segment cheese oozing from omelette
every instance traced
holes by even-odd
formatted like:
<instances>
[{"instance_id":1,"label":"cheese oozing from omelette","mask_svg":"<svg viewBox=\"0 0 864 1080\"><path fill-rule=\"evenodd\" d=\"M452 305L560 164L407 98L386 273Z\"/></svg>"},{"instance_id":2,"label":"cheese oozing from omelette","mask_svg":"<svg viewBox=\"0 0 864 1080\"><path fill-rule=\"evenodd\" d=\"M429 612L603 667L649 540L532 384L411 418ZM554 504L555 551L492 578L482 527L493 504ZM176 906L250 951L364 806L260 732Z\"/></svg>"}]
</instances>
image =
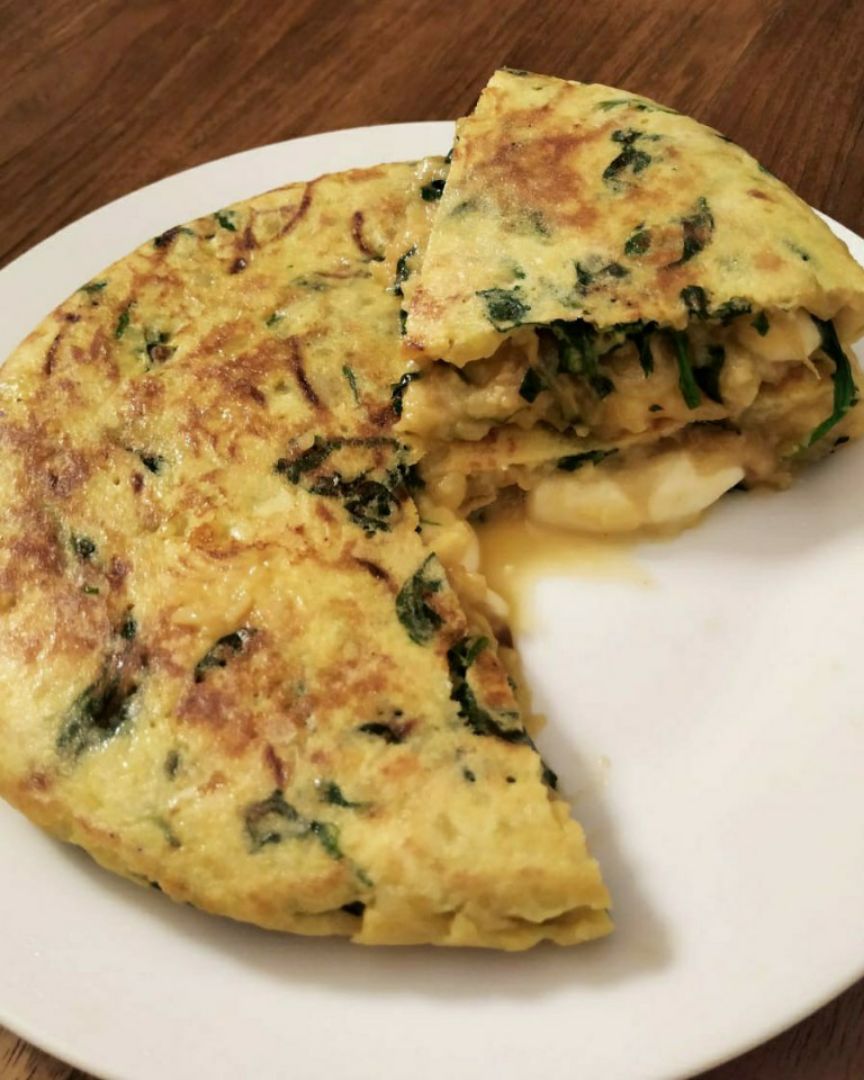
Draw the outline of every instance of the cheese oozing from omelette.
<instances>
[{"instance_id":1,"label":"cheese oozing from omelette","mask_svg":"<svg viewBox=\"0 0 864 1080\"><path fill-rule=\"evenodd\" d=\"M422 441L426 454L421 470L433 489L466 476L462 511L467 514L495 500L500 488L516 486L530 492L527 511L540 520L592 531L620 531L690 519L736 484L785 486L797 468L861 433L863 421L856 406L860 375L850 344L864 327L864 274L843 245L804 203L742 151L712 130L655 103L604 87L576 84L521 71L496 73L471 116L459 123L450 172L431 231L403 239L413 252L401 287L406 297L405 357L409 364L400 429Z\"/></svg>"}]
</instances>

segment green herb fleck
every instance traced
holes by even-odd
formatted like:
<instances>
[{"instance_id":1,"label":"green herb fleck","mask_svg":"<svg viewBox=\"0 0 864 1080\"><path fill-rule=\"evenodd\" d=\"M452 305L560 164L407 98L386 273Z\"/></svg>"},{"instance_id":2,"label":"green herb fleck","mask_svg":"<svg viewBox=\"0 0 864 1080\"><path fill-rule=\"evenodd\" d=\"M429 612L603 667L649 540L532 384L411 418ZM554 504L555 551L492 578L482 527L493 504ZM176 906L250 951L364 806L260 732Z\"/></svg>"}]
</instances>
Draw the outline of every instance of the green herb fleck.
<instances>
[{"instance_id":1,"label":"green herb fleck","mask_svg":"<svg viewBox=\"0 0 864 1080\"><path fill-rule=\"evenodd\" d=\"M107 280L96 281L90 282L81 287L80 291L90 295L94 295L100 293L107 285Z\"/></svg>"},{"instance_id":2,"label":"green herb fleck","mask_svg":"<svg viewBox=\"0 0 864 1080\"><path fill-rule=\"evenodd\" d=\"M88 584L85 584L82 588L82 592L87 595L99 595L100 593L99 588Z\"/></svg>"},{"instance_id":3,"label":"green herb fleck","mask_svg":"<svg viewBox=\"0 0 864 1080\"><path fill-rule=\"evenodd\" d=\"M397 467L401 483L406 487L408 491L418 491L424 489L426 485L418 464L414 463L409 465L401 464Z\"/></svg>"},{"instance_id":4,"label":"green herb fleck","mask_svg":"<svg viewBox=\"0 0 864 1080\"><path fill-rule=\"evenodd\" d=\"M159 474L166 459L162 456L158 454L151 454L143 452L138 452L138 456L144 466L153 474Z\"/></svg>"},{"instance_id":5,"label":"green herb fleck","mask_svg":"<svg viewBox=\"0 0 864 1080\"><path fill-rule=\"evenodd\" d=\"M476 780L476 774L472 770L467 768L463 768L462 773L464 779L470 783L474 783Z\"/></svg>"},{"instance_id":6,"label":"green herb fleck","mask_svg":"<svg viewBox=\"0 0 864 1080\"><path fill-rule=\"evenodd\" d=\"M752 309L750 302L742 297L731 297L719 305L712 311L709 306L709 296L705 289L696 285L690 285L681 290L680 297L690 315L701 320L719 320L723 325L727 325L736 318L750 313Z\"/></svg>"},{"instance_id":7,"label":"green herb fleck","mask_svg":"<svg viewBox=\"0 0 864 1080\"><path fill-rule=\"evenodd\" d=\"M618 279L628 276L630 272L616 262L612 262L593 271L580 262L575 262L576 276L576 291L583 295L596 283L597 279L605 276Z\"/></svg>"},{"instance_id":8,"label":"green herb fleck","mask_svg":"<svg viewBox=\"0 0 864 1080\"><path fill-rule=\"evenodd\" d=\"M671 333L676 352L679 372L679 386L685 402L690 409L695 409L701 404L701 398L699 388L694 376L692 364L692 359L689 340L685 332L672 330Z\"/></svg>"},{"instance_id":9,"label":"green herb fleck","mask_svg":"<svg viewBox=\"0 0 864 1080\"><path fill-rule=\"evenodd\" d=\"M526 371L519 389L519 394L523 399L529 403L533 403L544 387L542 378L535 368L529 366Z\"/></svg>"},{"instance_id":10,"label":"green herb fleck","mask_svg":"<svg viewBox=\"0 0 864 1080\"><path fill-rule=\"evenodd\" d=\"M194 680L197 684L203 681L207 671L216 668L225 668L232 657L242 652L248 642L256 631L245 627L221 637L216 642L198 662L194 670Z\"/></svg>"},{"instance_id":11,"label":"green herb fleck","mask_svg":"<svg viewBox=\"0 0 864 1080\"><path fill-rule=\"evenodd\" d=\"M423 200L428 202L437 201L441 199L446 183L445 179L436 179L421 187L421 196Z\"/></svg>"},{"instance_id":12,"label":"green herb fleck","mask_svg":"<svg viewBox=\"0 0 864 1080\"><path fill-rule=\"evenodd\" d=\"M280 843L288 837L300 837L308 834L309 825L291 804L287 803L281 790L277 789L267 798L248 807L244 816L247 837L254 853L267 845Z\"/></svg>"},{"instance_id":13,"label":"green herb fleck","mask_svg":"<svg viewBox=\"0 0 864 1080\"><path fill-rule=\"evenodd\" d=\"M339 785L333 781L325 781L319 788L321 796L324 802L333 805L351 809L361 809L367 807L366 803L349 801L344 795Z\"/></svg>"},{"instance_id":14,"label":"green herb fleck","mask_svg":"<svg viewBox=\"0 0 864 1080\"><path fill-rule=\"evenodd\" d=\"M706 199L700 196L697 200L693 211L687 216L680 219L683 236L683 245L681 257L669 266L678 266L684 264L698 254L710 243L715 226L715 222Z\"/></svg>"},{"instance_id":15,"label":"green herb fleck","mask_svg":"<svg viewBox=\"0 0 864 1080\"><path fill-rule=\"evenodd\" d=\"M514 743L529 743L529 737L522 727L510 728L504 727L485 709L478 703L475 695L467 680L467 673L479 654L488 644L487 639L464 637L448 650L447 656L451 682L451 699L460 704L459 714L467 725L475 734L493 736Z\"/></svg>"},{"instance_id":16,"label":"green herb fleck","mask_svg":"<svg viewBox=\"0 0 864 1080\"><path fill-rule=\"evenodd\" d=\"M182 847L182 843L165 817L157 816L152 819L153 823L162 833L169 846L174 849L178 849Z\"/></svg>"},{"instance_id":17,"label":"green herb fleck","mask_svg":"<svg viewBox=\"0 0 864 1080\"><path fill-rule=\"evenodd\" d=\"M176 749L172 749L166 756L163 768L166 776L173 780L176 776L180 767L181 761L181 755Z\"/></svg>"},{"instance_id":18,"label":"green herb fleck","mask_svg":"<svg viewBox=\"0 0 864 1080\"><path fill-rule=\"evenodd\" d=\"M844 418L846 414L857 402L858 396L850 362L842 348L832 321L811 316L821 335L821 349L834 363L834 371L832 375L834 390L833 410L831 415L813 430L804 445L808 449L821 439Z\"/></svg>"},{"instance_id":19,"label":"green herb fleck","mask_svg":"<svg viewBox=\"0 0 864 1080\"><path fill-rule=\"evenodd\" d=\"M268 798L248 806L244 816L245 830L251 851L257 854L264 846L281 843L288 839L316 838L326 853L335 860L341 860L343 856L339 846L339 831L333 824L305 818L287 801L281 789L276 789Z\"/></svg>"},{"instance_id":20,"label":"green herb fleck","mask_svg":"<svg viewBox=\"0 0 864 1080\"><path fill-rule=\"evenodd\" d=\"M70 538L71 545L77 557L83 561L91 561L97 550L97 546L93 540L87 536L83 535L78 535L73 533Z\"/></svg>"},{"instance_id":21,"label":"green herb fleck","mask_svg":"<svg viewBox=\"0 0 864 1080\"><path fill-rule=\"evenodd\" d=\"M720 375L725 359L725 350L722 345L710 344L707 348L708 361L693 368L693 374L699 388L707 397L720 404L724 403L720 390L719 381Z\"/></svg>"},{"instance_id":22,"label":"green herb fleck","mask_svg":"<svg viewBox=\"0 0 864 1080\"><path fill-rule=\"evenodd\" d=\"M344 507L352 521L370 535L377 531L390 531L390 518L402 499L401 489L405 486L405 475L398 467L387 474L385 483L362 474L350 480L346 480L338 472L320 477L307 489L313 494L341 499Z\"/></svg>"},{"instance_id":23,"label":"green herb fleck","mask_svg":"<svg viewBox=\"0 0 864 1080\"><path fill-rule=\"evenodd\" d=\"M580 291L585 292L590 287L593 282L594 277L593 273L577 261L575 265L577 284Z\"/></svg>"},{"instance_id":24,"label":"green herb fleck","mask_svg":"<svg viewBox=\"0 0 864 1080\"><path fill-rule=\"evenodd\" d=\"M338 861L344 857L339 844L339 829L331 823L313 820L310 825L310 831L318 840L328 855L333 859Z\"/></svg>"},{"instance_id":25,"label":"green herb fleck","mask_svg":"<svg viewBox=\"0 0 864 1080\"><path fill-rule=\"evenodd\" d=\"M357 730L365 734L371 735L382 739L387 743L393 745L401 744L404 740L404 732L400 729L392 725L380 722L368 722L359 726Z\"/></svg>"},{"instance_id":26,"label":"green herb fleck","mask_svg":"<svg viewBox=\"0 0 864 1080\"><path fill-rule=\"evenodd\" d=\"M399 297L403 296L403 291L402 286L409 276L411 272L408 263L410 259L416 252L416 245L412 245L409 249L400 256L396 262L394 283L392 289L394 295Z\"/></svg>"},{"instance_id":27,"label":"green herb fleck","mask_svg":"<svg viewBox=\"0 0 864 1080\"><path fill-rule=\"evenodd\" d=\"M215 218L220 227L231 232L236 232L236 225L234 221L235 211L228 210L224 210L215 213Z\"/></svg>"},{"instance_id":28,"label":"green herb fleck","mask_svg":"<svg viewBox=\"0 0 864 1080\"><path fill-rule=\"evenodd\" d=\"M130 323L131 310L135 301L131 301L120 313L114 331L114 337L118 340L122 338Z\"/></svg>"},{"instance_id":29,"label":"green herb fleck","mask_svg":"<svg viewBox=\"0 0 864 1080\"><path fill-rule=\"evenodd\" d=\"M488 638L484 636L469 637L462 638L451 650L453 661L457 663L463 675L471 667L482 652L488 649L490 643Z\"/></svg>"},{"instance_id":30,"label":"green herb fleck","mask_svg":"<svg viewBox=\"0 0 864 1080\"><path fill-rule=\"evenodd\" d=\"M770 324L767 315L764 311L760 311L758 315L752 320L751 324L760 336L765 336L769 332Z\"/></svg>"},{"instance_id":31,"label":"green herb fleck","mask_svg":"<svg viewBox=\"0 0 864 1080\"><path fill-rule=\"evenodd\" d=\"M518 285L511 290L495 288L480 291L475 294L482 298L485 304L488 318L496 330L501 331L521 325L530 308L519 296L521 289Z\"/></svg>"},{"instance_id":32,"label":"green herb fleck","mask_svg":"<svg viewBox=\"0 0 864 1080\"><path fill-rule=\"evenodd\" d=\"M635 320L634 321L615 324L610 328L612 332L624 335L625 339L631 340L636 347L640 364L645 375L650 375L654 369L654 363L650 345L650 336L657 328L656 322L652 321ZM618 348L617 344L612 348Z\"/></svg>"},{"instance_id":33,"label":"green herb fleck","mask_svg":"<svg viewBox=\"0 0 864 1080\"><path fill-rule=\"evenodd\" d=\"M653 356L650 345L650 331L644 330L634 335L634 339L638 352L639 363L646 377L650 375L654 369L654 363Z\"/></svg>"},{"instance_id":34,"label":"green herb fleck","mask_svg":"<svg viewBox=\"0 0 864 1080\"><path fill-rule=\"evenodd\" d=\"M342 373L348 384L355 402L355 404L360 404L360 398L356 376L350 366L344 364L342 368Z\"/></svg>"},{"instance_id":35,"label":"green herb fleck","mask_svg":"<svg viewBox=\"0 0 864 1080\"><path fill-rule=\"evenodd\" d=\"M553 790L557 789L558 783L558 776L541 757L541 779L549 788Z\"/></svg>"},{"instance_id":36,"label":"green herb fleck","mask_svg":"<svg viewBox=\"0 0 864 1080\"><path fill-rule=\"evenodd\" d=\"M788 240L786 242L789 249L803 261L806 262L810 261L811 257L808 252L792 241Z\"/></svg>"},{"instance_id":37,"label":"green herb fleck","mask_svg":"<svg viewBox=\"0 0 864 1080\"><path fill-rule=\"evenodd\" d=\"M394 513L406 498L410 489L420 485L421 479L409 466L398 460L390 469L380 471L384 477L375 480L368 469L352 478L345 478L339 470L317 475L306 481L306 489L310 494L341 500L351 520L370 535L379 530L388 531ZM395 440L384 437L325 440L316 435L313 445L293 459L281 458L274 464L274 471L291 483L298 484L304 475L318 470L334 451L346 445L380 446L399 447Z\"/></svg>"},{"instance_id":38,"label":"green herb fleck","mask_svg":"<svg viewBox=\"0 0 864 1080\"><path fill-rule=\"evenodd\" d=\"M337 449L342 445L340 440L325 440L320 436L316 435L312 446L293 459L279 458L275 464L274 471L283 476L290 482L295 484L299 482L300 476L305 473L316 469Z\"/></svg>"},{"instance_id":39,"label":"green herb fleck","mask_svg":"<svg viewBox=\"0 0 864 1080\"><path fill-rule=\"evenodd\" d=\"M631 321L617 323L608 328L609 332L623 335L626 337L632 337L637 333L645 330L650 331L656 329L656 325L653 321L633 320Z\"/></svg>"},{"instance_id":40,"label":"green herb fleck","mask_svg":"<svg viewBox=\"0 0 864 1080\"><path fill-rule=\"evenodd\" d=\"M751 313L752 309L751 303L742 297L733 297L720 304L710 315L711 318L720 320L723 325L727 325L737 317Z\"/></svg>"},{"instance_id":41,"label":"green herb fleck","mask_svg":"<svg viewBox=\"0 0 864 1080\"><path fill-rule=\"evenodd\" d=\"M557 320L549 325L549 329L555 338L558 350L558 372L583 375L599 398L603 398L615 390L614 383L608 377L599 373L596 349L596 332L592 326L583 320L568 322Z\"/></svg>"},{"instance_id":42,"label":"green herb fleck","mask_svg":"<svg viewBox=\"0 0 864 1080\"><path fill-rule=\"evenodd\" d=\"M166 331L156 331L149 328L145 330L145 347L148 358L151 362L158 363L165 362L176 352L176 348L166 344L170 339L170 334Z\"/></svg>"},{"instance_id":43,"label":"green herb fleck","mask_svg":"<svg viewBox=\"0 0 864 1080\"><path fill-rule=\"evenodd\" d=\"M708 308L708 301L706 292L702 287L695 285L690 285L681 290L680 296L687 310L691 315L703 320L708 319L710 315Z\"/></svg>"},{"instance_id":44,"label":"green herb fleck","mask_svg":"<svg viewBox=\"0 0 864 1080\"><path fill-rule=\"evenodd\" d=\"M652 240L650 230L644 229L639 229L630 236L625 243L624 248L624 254L631 257L643 255L650 249Z\"/></svg>"},{"instance_id":45,"label":"green herb fleck","mask_svg":"<svg viewBox=\"0 0 864 1080\"><path fill-rule=\"evenodd\" d=\"M521 727L508 727L503 725L487 710L480 705L467 679L468 671L481 651L488 646L488 639L464 637L449 649L447 655L451 686L451 697L459 706L459 715L467 727L477 736L498 738L508 743L528 745L536 752L536 746L528 733ZM541 778L553 789L557 784L557 777L541 759ZM507 713L508 718L517 714Z\"/></svg>"},{"instance_id":46,"label":"green herb fleck","mask_svg":"<svg viewBox=\"0 0 864 1080\"><path fill-rule=\"evenodd\" d=\"M408 313L406 309L400 307L399 312L399 316L400 336L405 336L407 332L407 323Z\"/></svg>"},{"instance_id":47,"label":"green herb fleck","mask_svg":"<svg viewBox=\"0 0 864 1080\"><path fill-rule=\"evenodd\" d=\"M597 465L602 461L618 452L617 448L607 450L597 449L563 457L558 460L557 469L569 472L577 471L587 464Z\"/></svg>"},{"instance_id":48,"label":"green herb fleck","mask_svg":"<svg viewBox=\"0 0 864 1080\"><path fill-rule=\"evenodd\" d=\"M120 625L119 632L120 636L127 641L133 640L137 636L138 625L136 619L129 613L127 613Z\"/></svg>"},{"instance_id":49,"label":"green herb fleck","mask_svg":"<svg viewBox=\"0 0 864 1080\"><path fill-rule=\"evenodd\" d=\"M421 373L417 372L407 372L400 378L399 382L391 386L391 404L392 410L396 418L401 418L403 412L404 396L411 382L421 377Z\"/></svg>"},{"instance_id":50,"label":"green herb fleck","mask_svg":"<svg viewBox=\"0 0 864 1080\"><path fill-rule=\"evenodd\" d=\"M265 323L265 327L271 328L283 320L285 313L282 311L277 309L266 318Z\"/></svg>"},{"instance_id":51,"label":"green herb fleck","mask_svg":"<svg viewBox=\"0 0 864 1080\"><path fill-rule=\"evenodd\" d=\"M620 180L620 174L629 169L635 175L644 170L654 160L648 153L635 147L635 142L639 139L652 137L630 129L613 131L611 138L615 142L623 145L623 149L607 166L602 175L603 180L608 183L614 183Z\"/></svg>"},{"instance_id":52,"label":"green herb fleck","mask_svg":"<svg viewBox=\"0 0 864 1080\"><path fill-rule=\"evenodd\" d=\"M420 645L427 644L443 624L443 618L427 601L442 589L442 581L438 578L427 576L427 569L436 556L431 553L400 589L395 602L397 616L412 641Z\"/></svg>"},{"instance_id":53,"label":"green herb fleck","mask_svg":"<svg viewBox=\"0 0 864 1080\"><path fill-rule=\"evenodd\" d=\"M99 678L82 692L71 705L64 718L57 740L57 749L61 754L74 758L103 745L116 735L130 719L132 700L138 688L134 685L121 682L116 661L105 665Z\"/></svg>"}]
</instances>

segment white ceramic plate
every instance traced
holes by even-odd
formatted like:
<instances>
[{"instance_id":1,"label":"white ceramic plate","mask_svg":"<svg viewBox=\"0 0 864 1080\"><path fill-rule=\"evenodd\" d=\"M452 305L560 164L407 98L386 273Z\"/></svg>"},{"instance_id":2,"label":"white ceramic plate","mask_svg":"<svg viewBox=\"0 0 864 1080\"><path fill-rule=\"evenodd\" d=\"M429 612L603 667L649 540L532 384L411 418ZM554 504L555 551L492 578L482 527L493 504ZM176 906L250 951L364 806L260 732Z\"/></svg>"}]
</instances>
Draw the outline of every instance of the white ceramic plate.
<instances>
[{"instance_id":1,"label":"white ceramic plate","mask_svg":"<svg viewBox=\"0 0 864 1080\"><path fill-rule=\"evenodd\" d=\"M573 577L540 581L535 598L536 630L521 643L531 681L551 720L541 742L575 802L615 898L617 932L608 940L570 951L546 947L521 955L415 949L366 951L343 942L282 937L207 916L101 872L82 854L47 839L6 806L0 807L0 1021L49 1050L98 1074L130 1080L259 1077L477 1080L477 1076L639 1078L683 1076L741 1052L814 1009L860 976L864 970L864 668L861 649L864 596L864 444L837 454L784 495L728 497L700 528L636 553L653 585ZM329 171L447 150L453 126L441 123L372 128L321 135L243 153L159 182L75 222L0 272L0 356L52 307L111 261L166 227L281 183ZM836 227L860 260L864 241Z\"/></svg>"}]
</instances>

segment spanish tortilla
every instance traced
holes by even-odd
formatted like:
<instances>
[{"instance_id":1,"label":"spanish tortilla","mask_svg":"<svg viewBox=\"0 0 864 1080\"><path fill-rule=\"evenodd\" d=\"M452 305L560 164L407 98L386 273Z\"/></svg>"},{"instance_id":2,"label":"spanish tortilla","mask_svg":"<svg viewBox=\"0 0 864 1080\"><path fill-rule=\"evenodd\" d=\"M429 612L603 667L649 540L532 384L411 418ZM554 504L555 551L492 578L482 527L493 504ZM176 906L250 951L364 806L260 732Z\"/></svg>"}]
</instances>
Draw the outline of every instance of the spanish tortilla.
<instances>
[{"instance_id":1,"label":"spanish tortilla","mask_svg":"<svg viewBox=\"0 0 864 1080\"><path fill-rule=\"evenodd\" d=\"M595 862L531 739L504 654L463 570L464 608L445 566L419 533L413 450L394 433L393 385L401 376L399 298L380 281L382 252L414 202L425 213L420 187L440 161L355 171L281 189L170 229L82 286L25 340L0 372L2 462L0 792L35 822L85 849L104 866L208 911L280 930L348 936L361 943L430 943L523 949L544 938L571 944L609 931L608 898Z\"/></svg>"}]
</instances>

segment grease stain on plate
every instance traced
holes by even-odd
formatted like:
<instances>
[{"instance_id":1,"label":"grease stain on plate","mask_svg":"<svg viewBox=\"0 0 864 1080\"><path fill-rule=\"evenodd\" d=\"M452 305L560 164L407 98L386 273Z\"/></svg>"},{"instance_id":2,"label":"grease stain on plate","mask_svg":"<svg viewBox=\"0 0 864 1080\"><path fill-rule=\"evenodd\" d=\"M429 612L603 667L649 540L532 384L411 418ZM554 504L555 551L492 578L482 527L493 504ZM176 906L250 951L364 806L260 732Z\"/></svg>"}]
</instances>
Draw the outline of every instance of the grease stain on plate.
<instances>
[{"instance_id":1,"label":"grease stain on plate","mask_svg":"<svg viewBox=\"0 0 864 1080\"><path fill-rule=\"evenodd\" d=\"M635 539L581 534L569 530L538 524L527 519L518 507L508 507L473 523L480 546L480 565L489 587L502 597L509 607L511 625L515 631L529 631L531 624L530 609L531 595L537 580L551 576L568 576L630 583L645 587L654 583L650 573L634 557Z\"/></svg>"}]
</instances>

